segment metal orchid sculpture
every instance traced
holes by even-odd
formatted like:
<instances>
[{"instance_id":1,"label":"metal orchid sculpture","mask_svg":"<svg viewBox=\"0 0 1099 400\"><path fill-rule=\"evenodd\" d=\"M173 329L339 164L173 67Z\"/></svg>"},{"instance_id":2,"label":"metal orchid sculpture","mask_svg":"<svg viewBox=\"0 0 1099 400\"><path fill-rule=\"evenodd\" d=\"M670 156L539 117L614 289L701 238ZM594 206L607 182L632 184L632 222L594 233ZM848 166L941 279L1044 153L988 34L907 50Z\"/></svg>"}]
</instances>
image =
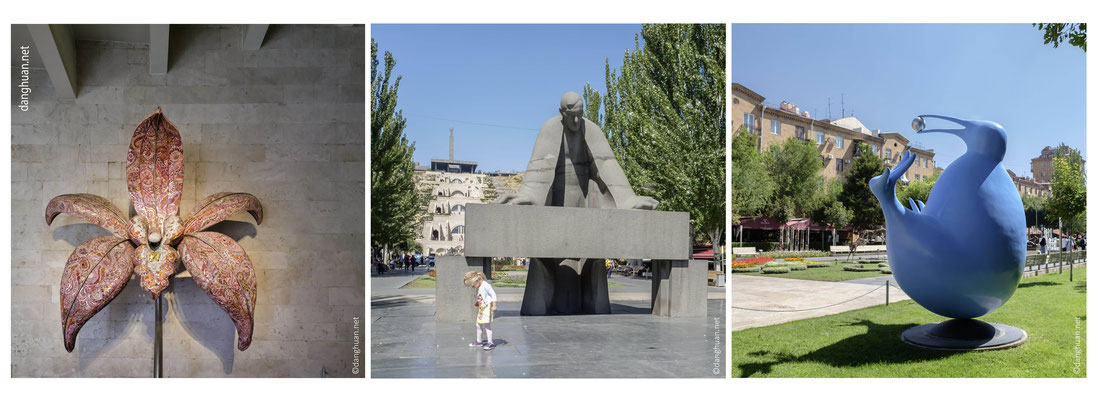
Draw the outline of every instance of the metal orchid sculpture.
<instances>
[{"instance_id":1,"label":"metal orchid sculpture","mask_svg":"<svg viewBox=\"0 0 1099 400\"><path fill-rule=\"evenodd\" d=\"M89 239L77 247L67 261L62 278L60 292L61 318L66 351L72 352L80 328L120 293L134 272L139 276L141 287L157 300L181 261L201 289L229 314L238 332L238 349L245 350L251 343L257 288L254 268L243 248L231 238L221 233L201 231L231 216L246 211L252 215L258 224L262 222L262 207L258 198L246 193L216 193L198 202L188 219L180 219L179 208L183 184L184 158L180 133L159 108L138 125L131 140L126 165L128 189L137 215L129 219L107 199L93 194L68 194L55 197L47 204L45 217L49 225L59 213L73 214L111 231L116 236L102 236Z\"/></svg>"}]
</instances>

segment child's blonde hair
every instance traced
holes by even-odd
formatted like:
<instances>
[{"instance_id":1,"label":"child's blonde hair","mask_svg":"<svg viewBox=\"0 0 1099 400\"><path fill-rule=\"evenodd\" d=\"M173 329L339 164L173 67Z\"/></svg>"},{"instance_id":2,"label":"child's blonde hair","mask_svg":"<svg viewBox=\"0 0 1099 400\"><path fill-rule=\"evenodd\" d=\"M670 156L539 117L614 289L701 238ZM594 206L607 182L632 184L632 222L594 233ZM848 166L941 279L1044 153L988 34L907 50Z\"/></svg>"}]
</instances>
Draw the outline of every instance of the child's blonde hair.
<instances>
[{"instance_id":1,"label":"child's blonde hair","mask_svg":"<svg viewBox=\"0 0 1099 400\"><path fill-rule=\"evenodd\" d=\"M477 271L469 271L464 274L464 279L463 281L466 286L476 289L479 282L486 280L486 277L483 272Z\"/></svg>"}]
</instances>

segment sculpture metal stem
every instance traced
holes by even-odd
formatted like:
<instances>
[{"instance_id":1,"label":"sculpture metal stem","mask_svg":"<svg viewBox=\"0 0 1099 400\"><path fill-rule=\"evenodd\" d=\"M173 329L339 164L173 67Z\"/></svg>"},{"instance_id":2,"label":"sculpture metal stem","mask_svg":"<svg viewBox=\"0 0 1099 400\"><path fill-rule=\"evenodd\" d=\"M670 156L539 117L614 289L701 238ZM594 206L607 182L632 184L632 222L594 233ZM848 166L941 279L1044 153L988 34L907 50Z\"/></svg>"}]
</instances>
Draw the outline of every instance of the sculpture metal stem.
<instances>
[{"instance_id":1,"label":"sculpture metal stem","mask_svg":"<svg viewBox=\"0 0 1099 400\"><path fill-rule=\"evenodd\" d=\"M155 298L155 329L153 359L153 378L162 378L163 368L163 356L162 347L163 343L162 330L162 303L163 293Z\"/></svg>"}]
</instances>

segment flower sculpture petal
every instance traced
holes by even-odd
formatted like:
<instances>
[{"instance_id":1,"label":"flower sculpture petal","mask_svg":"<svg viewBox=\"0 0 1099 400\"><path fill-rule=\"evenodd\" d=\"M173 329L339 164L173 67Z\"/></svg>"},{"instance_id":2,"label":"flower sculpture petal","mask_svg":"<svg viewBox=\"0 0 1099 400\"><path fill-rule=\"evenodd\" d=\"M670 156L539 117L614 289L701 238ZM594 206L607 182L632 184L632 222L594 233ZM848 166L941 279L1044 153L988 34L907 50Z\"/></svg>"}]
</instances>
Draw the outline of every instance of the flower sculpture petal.
<instances>
[{"instance_id":1,"label":"flower sculpture petal","mask_svg":"<svg viewBox=\"0 0 1099 400\"><path fill-rule=\"evenodd\" d=\"M64 213L75 215L104 228L121 237L126 237L130 224L119 209L112 204L105 198L94 194L66 194L55 197L47 204L45 217L47 225L50 225L57 215Z\"/></svg>"},{"instance_id":2,"label":"flower sculpture petal","mask_svg":"<svg viewBox=\"0 0 1099 400\"><path fill-rule=\"evenodd\" d=\"M85 323L117 296L127 283L133 271L131 256L134 247L127 239L110 236L100 236L86 241L76 248L67 261L61 281L60 298L65 348L69 353L73 350L77 334Z\"/></svg>"},{"instance_id":3,"label":"flower sculpture petal","mask_svg":"<svg viewBox=\"0 0 1099 400\"><path fill-rule=\"evenodd\" d=\"M48 226L60 212L73 214L105 228L116 235L92 238L78 246L69 259L62 278L61 293L62 319L66 350L72 352L79 329L96 313L106 306L123 288L133 273L139 275L141 285L155 300L164 289L182 261L199 286L230 315L238 330L238 349L245 350L251 344L257 287L253 265L241 246L232 239L220 233L200 231L235 214L247 211L260 223L263 217L262 206L256 197L246 193L221 192L202 199L185 223L178 215L182 189L184 165L182 141L178 130L158 109L139 124L131 140L126 164L128 189L137 215L127 220L122 212L105 198L89 194L68 194L55 197L47 204L45 216Z\"/></svg>"},{"instance_id":4,"label":"flower sculpture petal","mask_svg":"<svg viewBox=\"0 0 1099 400\"><path fill-rule=\"evenodd\" d=\"M126 166L128 187L136 212L147 219L149 224L155 228L160 228L166 218L178 214L182 191L184 165L183 148L180 134L174 125L163 116L159 109L138 125L131 140Z\"/></svg>"},{"instance_id":5,"label":"flower sculpture petal","mask_svg":"<svg viewBox=\"0 0 1099 400\"><path fill-rule=\"evenodd\" d=\"M222 308L227 311L236 326L238 334L238 349L245 350L250 344L252 338L254 309L257 291L255 273L251 262L244 250L231 237L215 232L197 232L184 235L180 247L184 266L190 271L195 282Z\"/></svg>"},{"instance_id":6,"label":"flower sculpture petal","mask_svg":"<svg viewBox=\"0 0 1099 400\"><path fill-rule=\"evenodd\" d=\"M158 109L138 125L131 140L126 164L128 189L135 209L148 225L134 228L135 234L146 233L146 240L142 240L135 255L135 271L141 278L141 285L154 299L167 287L169 278L178 266L179 260L177 251L163 240L175 227L178 233L178 211L182 193L184 164L182 140L177 129Z\"/></svg>"},{"instance_id":7,"label":"flower sculpture petal","mask_svg":"<svg viewBox=\"0 0 1099 400\"><path fill-rule=\"evenodd\" d=\"M221 221L233 215L246 211L254 217L258 224L262 223L263 214L261 202L253 195L245 193L220 192L207 197L198 203L191 215L184 224L184 234L200 231Z\"/></svg>"}]
</instances>

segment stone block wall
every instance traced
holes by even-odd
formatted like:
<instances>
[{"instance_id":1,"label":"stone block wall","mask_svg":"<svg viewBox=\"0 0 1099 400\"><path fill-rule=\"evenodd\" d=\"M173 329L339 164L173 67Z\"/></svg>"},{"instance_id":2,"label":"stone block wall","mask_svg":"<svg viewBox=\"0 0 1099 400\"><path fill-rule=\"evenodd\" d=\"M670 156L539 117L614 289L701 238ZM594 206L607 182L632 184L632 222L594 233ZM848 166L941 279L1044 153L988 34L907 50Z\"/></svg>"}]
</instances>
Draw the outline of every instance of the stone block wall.
<instances>
[{"instance_id":1,"label":"stone block wall","mask_svg":"<svg viewBox=\"0 0 1099 400\"><path fill-rule=\"evenodd\" d=\"M56 100L45 70L33 69L30 111L23 112L12 106L12 271L12 376L19 377L87 376L151 377L153 346L153 302L133 279L110 305L85 324L72 354L64 350L60 319L59 286L65 261L80 242L110 232L65 214L46 226L43 207L55 195L84 192L103 196L133 215L125 179L125 159L134 127L159 105L182 134L186 166L181 213L188 216L196 201L221 190L254 193L264 204L264 223L257 226L247 213L210 228L238 239L256 266L258 290L253 343L245 352L236 350L235 328L228 316L190 278L176 278L165 297L164 374L169 377L321 377L323 369L330 376L363 376L361 368L354 374L355 344L359 338L359 360L365 361L365 184L365 27L272 25L260 50L242 51L242 26L175 26L171 26L168 75L149 75L147 44L77 41L77 99ZM18 68L13 68L13 83L18 81Z\"/></svg>"}]
</instances>

